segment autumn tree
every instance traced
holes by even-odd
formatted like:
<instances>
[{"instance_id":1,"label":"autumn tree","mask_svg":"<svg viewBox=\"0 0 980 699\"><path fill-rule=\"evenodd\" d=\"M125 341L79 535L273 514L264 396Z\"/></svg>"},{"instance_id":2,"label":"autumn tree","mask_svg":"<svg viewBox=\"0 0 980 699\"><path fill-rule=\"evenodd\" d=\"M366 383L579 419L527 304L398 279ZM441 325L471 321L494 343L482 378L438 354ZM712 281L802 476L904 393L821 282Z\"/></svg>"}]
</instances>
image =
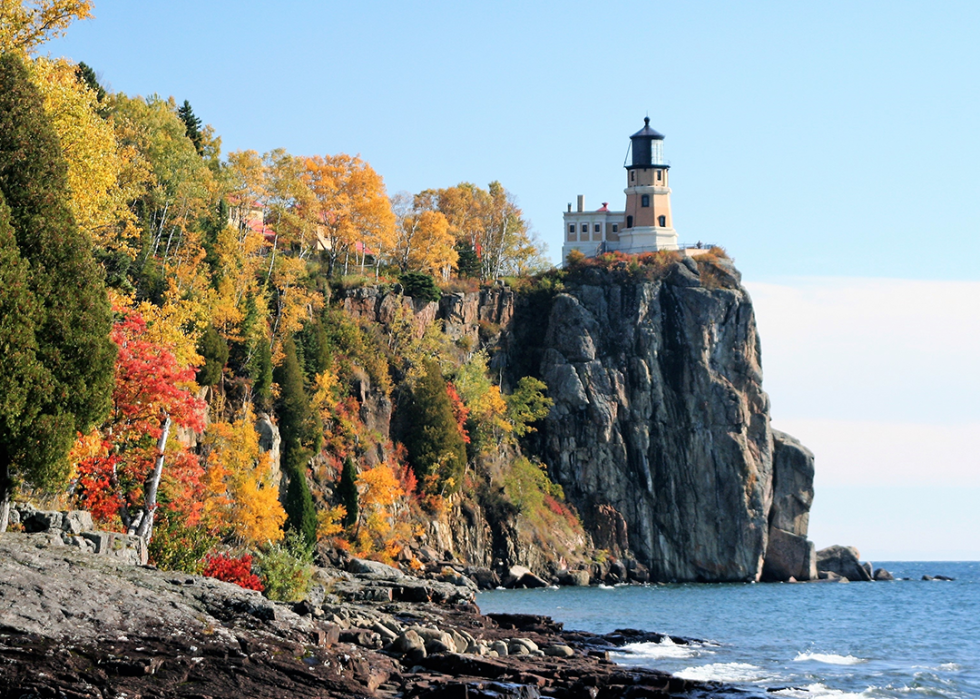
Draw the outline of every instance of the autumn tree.
<instances>
[{"instance_id":1,"label":"autumn tree","mask_svg":"<svg viewBox=\"0 0 980 699\"><path fill-rule=\"evenodd\" d=\"M457 262L458 254L454 246L456 242L449 229L449 222L441 212L421 209L422 202L415 197L402 193L392 198L393 207L397 222L397 235L392 259L403 272L415 271L446 277Z\"/></svg>"},{"instance_id":2,"label":"autumn tree","mask_svg":"<svg viewBox=\"0 0 980 699\"><path fill-rule=\"evenodd\" d=\"M333 276L339 260L343 259L345 274L348 270L351 255L363 270L367 254L372 254L376 260L392 252L395 246L395 219L381 176L359 157L339 154L332 156L307 158L305 162L305 178L315 198L309 212L316 222L323 237L329 265L328 273Z\"/></svg>"},{"instance_id":3,"label":"autumn tree","mask_svg":"<svg viewBox=\"0 0 980 699\"><path fill-rule=\"evenodd\" d=\"M112 386L115 349L108 338L112 320L103 282L92 256L90 245L71 219L66 169L56 134L43 109L42 100L21 60L13 54L0 55L0 192L9 210L9 227L3 247L9 267L11 289L2 287L6 307L24 311L24 316L4 317L0 325L4 381L16 383L17 389L0 396L0 532L6 527L10 496L18 480L40 485L62 482L69 471L66 456L78 431L86 431L107 412Z\"/></svg>"},{"instance_id":4,"label":"autumn tree","mask_svg":"<svg viewBox=\"0 0 980 699\"><path fill-rule=\"evenodd\" d=\"M151 332L141 312L120 307L116 309L122 317L112 328L111 339L118 349L111 412L100 428L101 445L93 454L78 464L77 498L99 521L119 524L126 531L151 540L158 499L193 525L201 515L201 468L197 456L171 436L171 425L203 432L205 403L196 397L195 367L181 362L167 343L159 340L161 334Z\"/></svg>"},{"instance_id":5,"label":"autumn tree","mask_svg":"<svg viewBox=\"0 0 980 699\"><path fill-rule=\"evenodd\" d=\"M548 415L553 404L553 400L545 395L548 386L542 381L530 376L526 376L521 378L513 392L505 398L507 409L507 418L512 425L514 434L520 437L536 430L531 424L542 419Z\"/></svg>"},{"instance_id":6,"label":"autumn tree","mask_svg":"<svg viewBox=\"0 0 980 699\"><path fill-rule=\"evenodd\" d=\"M93 0L1 0L0 5L0 52L6 53L10 51L32 52L36 47L50 39L63 35L67 27L76 19L86 19L92 17Z\"/></svg>"},{"instance_id":7,"label":"autumn tree","mask_svg":"<svg viewBox=\"0 0 980 699\"><path fill-rule=\"evenodd\" d=\"M388 464L382 463L361 473L358 477L357 483L362 512L363 523L358 529L355 543L359 555L376 555L384 561L390 563L400 550L399 539L410 534L406 526L401 532L396 525L398 518L398 505L405 492L393 469Z\"/></svg>"},{"instance_id":8,"label":"autumn tree","mask_svg":"<svg viewBox=\"0 0 980 699\"><path fill-rule=\"evenodd\" d=\"M29 66L31 78L43 97L45 111L51 120L66 159L71 212L76 223L98 248L113 251L122 251L130 258L135 257L139 233L136 216L128 205L141 195L149 180L149 168L134 148L119 143L111 123L102 117L98 95L79 76L79 67L65 60L37 58Z\"/></svg>"},{"instance_id":9,"label":"autumn tree","mask_svg":"<svg viewBox=\"0 0 980 699\"><path fill-rule=\"evenodd\" d=\"M307 478L307 465L312 455L310 448L313 437L310 430L311 416L309 401L304 389L303 373L297 357L295 344L291 337L284 342L284 360L274 373L275 381L279 385L280 393L277 410L282 441L281 454L282 471L288 480L285 507L287 515L287 527L301 534L310 545L316 543L317 518Z\"/></svg>"}]
</instances>

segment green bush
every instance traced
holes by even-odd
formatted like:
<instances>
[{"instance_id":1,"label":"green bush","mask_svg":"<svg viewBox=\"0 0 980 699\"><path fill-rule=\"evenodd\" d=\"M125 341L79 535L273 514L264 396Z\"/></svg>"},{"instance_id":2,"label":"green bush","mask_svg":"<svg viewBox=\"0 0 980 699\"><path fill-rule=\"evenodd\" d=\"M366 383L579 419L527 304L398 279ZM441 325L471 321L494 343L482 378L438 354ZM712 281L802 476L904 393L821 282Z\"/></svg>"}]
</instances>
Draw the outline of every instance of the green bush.
<instances>
[{"instance_id":1,"label":"green bush","mask_svg":"<svg viewBox=\"0 0 980 699\"><path fill-rule=\"evenodd\" d=\"M312 547L307 544L302 536L295 532L288 532L281 542L266 544L256 556L256 569L265 589L264 593L269 599L277 601L298 601L304 598L311 585L313 570L312 564L313 558Z\"/></svg>"},{"instance_id":2,"label":"green bush","mask_svg":"<svg viewBox=\"0 0 980 699\"><path fill-rule=\"evenodd\" d=\"M163 570L172 570L195 574L202 572L206 555L218 544L217 539L209 534L204 527L187 525L183 516L163 507L159 507L155 514L152 536L148 549L149 562Z\"/></svg>"},{"instance_id":3,"label":"green bush","mask_svg":"<svg viewBox=\"0 0 980 699\"><path fill-rule=\"evenodd\" d=\"M399 276L399 282L403 285L404 294L415 299L419 299L431 302L437 302L441 299L442 294L433 277L427 274L418 272L407 272Z\"/></svg>"},{"instance_id":4,"label":"green bush","mask_svg":"<svg viewBox=\"0 0 980 699\"><path fill-rule=\"evenodd\" d=\"M412 416L410 425L404 439L409 461L417 478L424 486L429 486L430 492L454 492L459 489L466 464L466 447L459 430L447 391L446 383L436 362L428 359L425 363L425 374L412 392L406 407L407 414ZM426 479L431 474L438 476L434 481Z\"/></svg>"}]
</instances>

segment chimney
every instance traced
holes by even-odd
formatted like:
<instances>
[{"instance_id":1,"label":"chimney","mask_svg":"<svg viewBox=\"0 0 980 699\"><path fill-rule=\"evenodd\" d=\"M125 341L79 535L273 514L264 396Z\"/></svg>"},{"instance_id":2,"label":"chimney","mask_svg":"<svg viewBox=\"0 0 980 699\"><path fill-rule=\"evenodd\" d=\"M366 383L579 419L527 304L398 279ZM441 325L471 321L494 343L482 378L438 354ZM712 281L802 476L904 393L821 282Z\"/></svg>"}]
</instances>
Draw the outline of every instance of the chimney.
<instances>
[{"instance_id":1,"label":"chimney","mask_svg":"<svg viewBox=\"0 0 980 699\"><path fill-rule=\"evenodd\" d=\"M568 203L567 207L567 211L570 212L572 211L572 204L570 203Z\"/></svg>"},{"instance_id":2,"label":"chimney","mask_svg":"<svg viewBox=\"0 0 980 699\"><path fill-rule=\"evenodd\" d=\"M579 194L581 195L577 195L577 211L581 213L584 211L584 195Z\"/></svg>"}]
</instances>

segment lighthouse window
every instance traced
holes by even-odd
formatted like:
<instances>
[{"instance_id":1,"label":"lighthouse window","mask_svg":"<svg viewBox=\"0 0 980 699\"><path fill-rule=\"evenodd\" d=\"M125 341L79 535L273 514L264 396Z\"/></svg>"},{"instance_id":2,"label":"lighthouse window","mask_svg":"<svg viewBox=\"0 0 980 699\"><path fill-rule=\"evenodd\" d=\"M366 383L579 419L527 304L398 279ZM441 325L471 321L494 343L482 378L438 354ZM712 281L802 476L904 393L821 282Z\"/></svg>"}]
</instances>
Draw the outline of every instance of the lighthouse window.
<instances>
[{"instance_id":1,"label":"lighthouse window","mask_svg":"<svg viewBox=\"0 0 980 699\"><path fill-rule=\"evenodd\" d=\"M659 170L657 172L657 180L660 181L662 180L662 172L663 171Z\"/></svg>"},{"instance_id":2,"label":"lighthouse window","mask_svg":"<svg viewBox=\"0 0 980 699\"><path fill-rule=\"evenodd\" d=\"M630 182L635 181L635 171L631 171L630 174Z\"/></svg>"},{"instance_id":3,"label":"lighthouse window","mask_svg":"<svg viewBox=\"0 0 980 699\"><path fill-rule=\"evenodd\" d=\"M627 216L626 227L627 228L632 228L633 226L633 216L629 215L631 216Z\"/></svg>"},{"instance_id":4,"label":"lighthouse window","mask_svg":"<svg viewBox=\"0 0 980 699\"><path fill-rule=\"evenodd\" d=\"M658 217L658 222L660 227L665 227L666 225L666 218L663 214Z\"/></svg>"},{"instance_id":5,"label":"lighthouse window","mask_svg":"<svg viewBox=\"0 0 980 699\"><path fill-rule=\"evenodd\" d=\"M650 196L647 194L645 194L641 196L641 206L644 207L649 207L650 205Z\"/></svg>"}]
</instances>

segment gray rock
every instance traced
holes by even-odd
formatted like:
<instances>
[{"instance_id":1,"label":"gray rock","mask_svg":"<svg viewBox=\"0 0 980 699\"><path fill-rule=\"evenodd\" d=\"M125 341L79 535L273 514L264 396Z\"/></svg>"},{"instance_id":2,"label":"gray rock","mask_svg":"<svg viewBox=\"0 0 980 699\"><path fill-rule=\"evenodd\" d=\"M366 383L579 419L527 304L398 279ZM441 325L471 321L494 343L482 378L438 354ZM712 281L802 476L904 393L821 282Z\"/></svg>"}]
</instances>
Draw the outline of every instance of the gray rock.
<instances>
[{"instance_id":1,"label":"gray rock","mask_svg":"<svg viewBox=\"0 0 980 699\"><path fill-rule=\"evenodd\" d=\"M766 581L788 581L791 577L798 581L806 581L817 578L817 571L815 545L804 537L773 527L770 531L765 557L762 579Z\"/></svg>"},{"instance_id":2,"label":"gray rock","mask_svg":"<svg viewBox=\"0 0 980 699\"><path fill-rule=\"evenodd\" d=\"M379 562L366 559L352 558L348 563L348 571L357 575L366 575L381 580L388 580L392 581L401 580L407 576L396 568Z\"/></svg>"},{"instance_id":3,"label":"gray rock","mask_svg":"<svg viewBox=\"0 0 980 699\"><path fill-rule=\"evenodd\" d=\"M391 651L400 654L419 654L421 658L426 656L425 646L425 642L416 631L409 629L400 635L392 644L390 648Z\"/></svg>"},{"instance_id":4,"label":"gray rock","mask_svg":"<svg viewBox=\"0 0 980 699\"><path fill-rule=\"evenodd\" d=\"M814 454L791 435L772 429L773 441L773 499L770 517L770 526L803 537L807 536L809 512L813 500Z\"/></svg>"},{"instance_id":5,"label":"gray rock","mask_svg":"<svg viewBox=\"0 0 980 699\"><path fill-rule=\"evenodd\" d=\"M558 644L554 644L546 647L543 650L544 655L552 657L573 657L575 653L573 649L570 646Z\"/></svg>"},{"instance_id":6,"label":"gray rock","mask_svg":"<svg viewBox=\"0 0 980 699\"><path fill-rule=\"evenodd\" d=\"M818 572L818 580L822 581L837 582L849 582L849 579L834 572L822 570Z\"/></svg>"},{"instance_id":7,"label":"gray rock","mask_svg":"<svg viewBox=\"0 0 980 699\"><path fill-rule=\"evenodd\" d=\"M95 528L91 513L83 510L73 510L63 513L62 529L71 534L76 535L84 532L91 531Z\"/></svg>"},{"instance_id":8,"label":"gray rock","mask_svg":"<svg viewBox=\"0 0 980 699\"><path fill-rule=\"evenodd\" d=\"M62 529L63 516L61 512L47 511L35 511L22 520L24 531L30 533L34 533L52 531L58 531Z\"/></svg>"},{"instance_id":9,"label":"gray rock","mask_svg":"<svg viewBox=\"0 0 980 699\"><path fill-rule=\"evenodd\" d=\"M819 571L833 572L852 581L872 581L871 572L864 567L859 560L859 553L852 547L836 545L817 551L817 567Z\"/></svg>"},{"instance_id":10,"label":"gray rock","mask_svg":"<svg viewBox=\"0 0 980 699\"><path fill-rule=\"evenodd\" d=\"M875 581L895 581L893 576L887 569L879 568L874 571L873 577Z\"/></svg>"},{"instance_id":11,"label":"gray rock","mask_svg":"<svg viewBox=\"0 0 980 699\"><path fill-rule=\"evenodd\" d=\"M491 646L491 650L496 653L499 657L503 657L508 656L509 652L508 645L507 643L501 640L495 640Z\"/></svg>"},{"instance_id":12,"label":"gray rock","mask_svg":"<svg viewBox=\"0 0 980 699\"><path fill-rule=\"evenodd\" d=\"M576 570L570 571L566 570L561 572L559 575L559 584L565 586L588 586L590 581L590 575L588 571L582 570Z\"/></svg>"},{"instance_id":13,"label":"gray rock","mask_svg":"<svg viewBox=\"0 0 980 699\"><path fill-rule=\"evenodd\" d=\"M762 571L773 493L773 437L769 424L769 398L762 389L761 352L751 299L742 287L705 289L692 265L677 264L663 281L631 281L598 271L587 284L568 284L551 308L541 350L540 371L556 404L539 426L540 457L582 517L591 536L599 535L598 508L603 505L620 514L627 527L628 551L650 570L649 580L757 581ZM788 510L786 516L799 520L802 513Z\"/></svg>"}]
</instances>

